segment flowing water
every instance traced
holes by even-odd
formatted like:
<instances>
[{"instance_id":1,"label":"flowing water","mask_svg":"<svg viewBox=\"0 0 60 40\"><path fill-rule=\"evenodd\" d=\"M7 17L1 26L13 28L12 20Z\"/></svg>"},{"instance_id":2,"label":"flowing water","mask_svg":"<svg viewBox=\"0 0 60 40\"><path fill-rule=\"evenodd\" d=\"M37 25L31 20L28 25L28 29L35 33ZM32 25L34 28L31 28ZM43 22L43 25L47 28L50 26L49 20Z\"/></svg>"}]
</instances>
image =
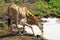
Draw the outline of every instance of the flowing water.
<instances>
[{"instance_id":1,"label":"flowing water","mask_svg":"<svg viewBox=\"0 0 60 40\"><path fill-rule=\"evenodd\" d=\"M43 28L44 32L44 38L50 40L60 40L60 18L42 18L42 20L46 20L48 22L42 22L44 29ZM32 25L35 35L41 35L41 31L39 30L38 26L34 25ZM26 25L25 29L27 33L31 33L32 35L32 30L28 27ZM20 27L22 27L21 24Z\"/></svg>"}]
</instances>

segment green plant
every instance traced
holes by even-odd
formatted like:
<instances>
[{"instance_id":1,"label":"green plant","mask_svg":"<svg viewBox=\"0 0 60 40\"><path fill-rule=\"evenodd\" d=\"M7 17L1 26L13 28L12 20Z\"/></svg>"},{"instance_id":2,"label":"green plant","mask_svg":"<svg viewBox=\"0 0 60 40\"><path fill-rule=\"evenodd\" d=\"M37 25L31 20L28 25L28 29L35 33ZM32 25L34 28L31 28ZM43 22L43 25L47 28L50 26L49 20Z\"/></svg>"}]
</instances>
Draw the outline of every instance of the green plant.
<instances>
[{"instance_id":1,"label":"green plant","mask_svg":"<svg viewBox=\"0 0 60 40\"><path fill-rule=\"evenodd\" d=\"M0 3L4 3L4 0L0 0Z\"/></svg>"},{"instance_id":2,"label":"green plant","mask_svg":"<svg viewBox=\"0 0 60 40\"><path fill-rule=\"evenodd\" d=\"M4 24L5 22L4 21L0 21L0 24Z\"/></svg>"},{"instance_id":3,"label":"green plant","mask_svg":"<svg viewBox=\"0 0 60 40\"><path fill-rule=\"evenodd\" d=\"M0 33L4 31L2 30L0 30Z\"/></svg>"}]
</instances>

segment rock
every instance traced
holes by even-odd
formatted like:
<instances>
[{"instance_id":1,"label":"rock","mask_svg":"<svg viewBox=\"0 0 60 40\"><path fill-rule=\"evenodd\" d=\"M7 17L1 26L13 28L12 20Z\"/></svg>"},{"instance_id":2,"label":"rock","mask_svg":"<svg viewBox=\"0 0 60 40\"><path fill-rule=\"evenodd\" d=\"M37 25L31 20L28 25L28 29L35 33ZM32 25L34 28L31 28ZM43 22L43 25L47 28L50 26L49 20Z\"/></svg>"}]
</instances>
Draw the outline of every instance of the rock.
<instances>
[{"instance_id":1,"label":"rock","mask_svg":"<svg viewBox=\"0 0 60 40\"><path fill-rule=\"evenodd\" d=\"M42 37L39 35L35 36L38 37Z\"/></svg>"}]
</instances>

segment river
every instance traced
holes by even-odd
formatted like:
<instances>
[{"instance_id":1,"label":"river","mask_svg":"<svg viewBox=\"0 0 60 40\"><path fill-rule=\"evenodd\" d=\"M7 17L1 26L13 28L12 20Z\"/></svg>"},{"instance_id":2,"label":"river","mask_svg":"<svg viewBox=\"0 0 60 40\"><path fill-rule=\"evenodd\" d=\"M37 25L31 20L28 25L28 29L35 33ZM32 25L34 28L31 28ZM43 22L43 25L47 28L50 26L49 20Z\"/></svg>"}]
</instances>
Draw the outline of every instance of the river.
<instances>
[{"instance_id":1,"label":"river","mask_svg":"<svg viewBox=\"0 0 60 40\"><path fill-rule=\"evenodd\" d=\"M51 40L60 40L60 31L59 33L60 29L60 18L50 18L46 19L47 18L43 19L49 21L45 23L43 23L44 25L43 24L44 30L44 37Z\"/></svg>"},{"instance_id":2,"label":"river","mask_svg":"<svg viewBox=\"0 0 60 40\"><path fill-rule=\"evenodd\" d=\"M44 29L43 27L44 33L44 38L50 40L60 40L60 18L42 18L42 20L46 20L48 22L42 22ZM35 35L41 35L41 31L39 30L38 26L34 25L32 25ZM25 29L27 33L31 33L32 35L32 30L28 27L26 25ZM22 27L21 25L20 27Z\"/></svg>"}]
</instances>

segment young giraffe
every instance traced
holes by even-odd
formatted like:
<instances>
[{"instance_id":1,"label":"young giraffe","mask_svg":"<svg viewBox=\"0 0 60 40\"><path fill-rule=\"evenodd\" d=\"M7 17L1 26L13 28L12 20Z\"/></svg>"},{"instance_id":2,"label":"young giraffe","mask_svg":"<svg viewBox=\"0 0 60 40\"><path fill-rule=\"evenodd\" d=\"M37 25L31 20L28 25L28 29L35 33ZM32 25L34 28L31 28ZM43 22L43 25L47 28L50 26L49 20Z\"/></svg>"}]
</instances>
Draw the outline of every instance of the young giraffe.
<instances>
[{"instance_id":1,"label":"young giraffe","mask_svg":"<svg viewBox=\"0 0 60 40\"><path fill-rule=\"evenodd\" d=\"M10 21L12 16L14 20L18 30L19 32L18 25L18 16L20 16L20 22L23 26L23 31L25 31L25 26L27 26L31 28L34 35L34 32L32 26L27 23L27 17L28 17L38 26L41 31L42 32L43 32L43 28L41 23L40 23L38 18L37 18L25 7L20 7L15 4L13 4L8 7L8 12L10 16L9 15Z\"/></svg>"}]
</instances>

